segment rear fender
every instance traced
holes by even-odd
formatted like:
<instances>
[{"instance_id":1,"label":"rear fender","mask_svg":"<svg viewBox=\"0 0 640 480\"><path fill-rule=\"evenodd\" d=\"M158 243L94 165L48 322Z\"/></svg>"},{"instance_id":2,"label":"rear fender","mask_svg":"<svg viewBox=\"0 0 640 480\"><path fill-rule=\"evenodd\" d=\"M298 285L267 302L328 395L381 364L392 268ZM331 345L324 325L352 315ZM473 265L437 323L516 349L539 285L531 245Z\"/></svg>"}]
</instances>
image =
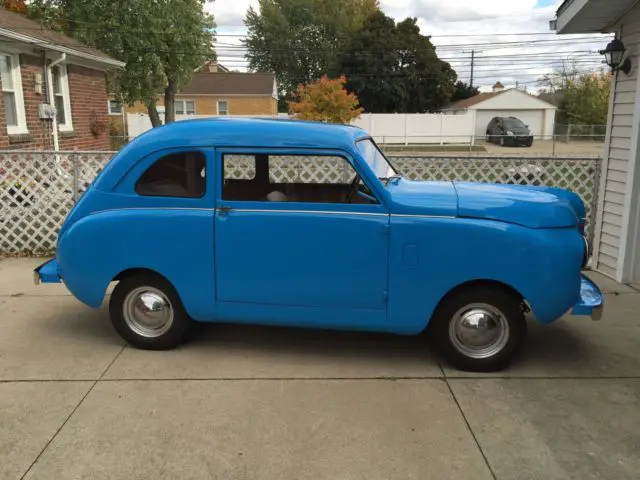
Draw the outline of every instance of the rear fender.
<instances>
[{"instance_id":1,"label":"rear fender","mask_svg":"<svg viewBox=\"0 0 640 480\"><path fill-rule=\"evenodd\" d=\"M68 289L82 302L94 308L101 306L108 286L122 271L141 268L153 271L165 277L176 289L189 315L196 320L212 319L215 309L213 263L213 211L202 209L188 209L176 210L160 209L137 209L105 211L84 217L71 225L59 242L58 253L60 272Z\"/></svg>"}]
</instances>

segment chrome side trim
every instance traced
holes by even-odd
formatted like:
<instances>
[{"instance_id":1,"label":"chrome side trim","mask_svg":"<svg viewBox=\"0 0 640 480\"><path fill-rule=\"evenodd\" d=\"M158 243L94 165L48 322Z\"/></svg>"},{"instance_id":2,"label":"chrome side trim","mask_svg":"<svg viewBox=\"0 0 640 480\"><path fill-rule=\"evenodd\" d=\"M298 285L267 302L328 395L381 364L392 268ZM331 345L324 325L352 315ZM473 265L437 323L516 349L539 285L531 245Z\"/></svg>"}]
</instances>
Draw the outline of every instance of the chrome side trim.
<instances>
[{"instance_id":1,"label":"chrome side trim","mask_svg":"<svg viewBox=\"0 0 640 480\"><path fill-rule=\"evenodd\" d=\"M411 218L428 218L449 219L454 219L458 217L446 215L432 215L410 214L391 214L392 217L399 217L404 218L402 217Z\"/></svg>"},{"instance_id":2,"label":"chrome side trim","mask_svg":"<svg viewBox=\"0 0 640 480\"><path fill-rule=\"evenodd\" d=\"M99 213L115 211L128 210L175 210L202 211L215 212L215 209L211 208L182 207L121 207L123 208L118 208L99 210L93 211L88 215L94 215Z\"/></svg>"},{"instance_id":3,"label":"chrome side trim","mask_svg":"<svg viewBox=\"0 0 640 480\"><path fill-rule=\"evenodd\" d=\"M387 216L403 218L421 218L444 219L455 219L455 216L439 215L403 214L391 214L385 213L363 212L337 211L314 210L262 209L253 209L235 208L231 207L226 213L237 212L262 213L285 213L308 214L350 215L363 216ZM108 209L91 212L92 215L104 212L126 210L171 210L200 211L215 212L222 207L212 208L184 207L124 207L120 208Z\"/></svg>"},{"instance_id":4,"label":"chrome side trim","mask_svg":"<svg viewBox=\"0 0 640 480\"><path fill-rule=\"evenodd\" d=\"M254 209L232 208L228 213L235 212L264 213L285 213L308 214L318 214L341 215L377 216L387 216L390 214L384 213L362 212L336 211L312 210L292 210L284 209L286 210L274 209Z\"/></svg>"}]
</instances>

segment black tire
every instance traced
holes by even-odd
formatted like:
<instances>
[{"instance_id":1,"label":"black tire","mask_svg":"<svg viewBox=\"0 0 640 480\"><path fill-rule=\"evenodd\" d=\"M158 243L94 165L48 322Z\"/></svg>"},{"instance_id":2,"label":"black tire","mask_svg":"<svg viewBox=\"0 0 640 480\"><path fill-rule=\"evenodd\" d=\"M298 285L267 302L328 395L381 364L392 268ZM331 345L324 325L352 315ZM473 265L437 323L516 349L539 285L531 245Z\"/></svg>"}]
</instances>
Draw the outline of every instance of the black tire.
<instances>
[{"instance_id":1,"label":"black tire","mask_svg":"<svg viewBox=\"0 0 640 480\"><path fill-rule=\"evenodd\" d=\"M472 287L456 292L444 299L432 318L428 333L434 347L447 363L461 370L479 372L489 372L503 370L517 357L525 342L527 334L527 326L521 299L513 293L498 286L485 285ZM491 309L502 314L502 318L508 327L500 331L507 331L507 337L502 347L494 353L483 358L465 354L455 345L461 341L455 339L456 335L452 332L458 324L456 320L460 311L474 305L484 304L491 307Z\"/></svg>"},{"instance_id":2,"label":"black tire","mask_svg":"<svg viewBox=\"0 0 640 480\"><path fill-rule=\"evenodd\" d=\"M121 280L117 285L112 294L109 305L110 318L115 329L121 337L134 347L149 350L166 350L174 348L180 343L191 322L175 289L167 280L158 275L149 272L132 275ZM125 303L128 297L136 291L147 287L152 293L161 294L169 303L172 314L172 319L170 324L166 329L156 336L142 335L135 330L125 318Z\"/></svg>"}]
</instances>

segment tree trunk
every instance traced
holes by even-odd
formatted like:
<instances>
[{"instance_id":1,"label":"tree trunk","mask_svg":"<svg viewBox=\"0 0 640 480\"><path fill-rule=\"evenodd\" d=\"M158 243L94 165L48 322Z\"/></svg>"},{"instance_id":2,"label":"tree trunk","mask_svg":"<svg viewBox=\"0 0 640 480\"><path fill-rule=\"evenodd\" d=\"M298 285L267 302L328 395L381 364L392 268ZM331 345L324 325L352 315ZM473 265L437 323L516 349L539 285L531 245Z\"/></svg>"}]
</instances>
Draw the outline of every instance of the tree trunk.
<instances>
[{"instance_id":1,"label":"tree trunk","mask_svg":"<svg viewBox=\"0 0 640 480\"><path fill-rule=\"evenodd\" d=\"M164 103L165 105L165 124L171 123L175 121L175 98L177 89L175 81L169 79L167 87L165 89Z\"/></svg>"},{"instance_id":2,"label":"tree trunk","mask_svg":"<svg viewBox=\"0 0 640 480\"><path fill-rule=\"evenodd\" d=\"M148 114L151 121L152 127L155 128L163 125L157 109L156 106L155 102L149 102L147 105Z\"/></svg>"}]
</instances>

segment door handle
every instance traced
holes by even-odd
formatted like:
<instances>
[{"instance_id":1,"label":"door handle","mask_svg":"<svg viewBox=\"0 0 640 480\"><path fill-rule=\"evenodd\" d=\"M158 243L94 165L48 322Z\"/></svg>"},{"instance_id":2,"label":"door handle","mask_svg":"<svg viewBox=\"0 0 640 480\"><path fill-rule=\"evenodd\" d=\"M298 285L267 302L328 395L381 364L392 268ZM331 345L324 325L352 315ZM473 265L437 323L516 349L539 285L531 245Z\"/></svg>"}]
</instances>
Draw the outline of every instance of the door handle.
<instances>
[{"instance_id":1,"label":"door handle","mask_svg":"<svg viewBox=\"0 0 640 480\"><path fill-rule=\"evenodd\" d=\"M219 207L217 207L217 213L221 216L226 216L232 209L231 207L223 206Z\"/></svg>"}]
</instances>

